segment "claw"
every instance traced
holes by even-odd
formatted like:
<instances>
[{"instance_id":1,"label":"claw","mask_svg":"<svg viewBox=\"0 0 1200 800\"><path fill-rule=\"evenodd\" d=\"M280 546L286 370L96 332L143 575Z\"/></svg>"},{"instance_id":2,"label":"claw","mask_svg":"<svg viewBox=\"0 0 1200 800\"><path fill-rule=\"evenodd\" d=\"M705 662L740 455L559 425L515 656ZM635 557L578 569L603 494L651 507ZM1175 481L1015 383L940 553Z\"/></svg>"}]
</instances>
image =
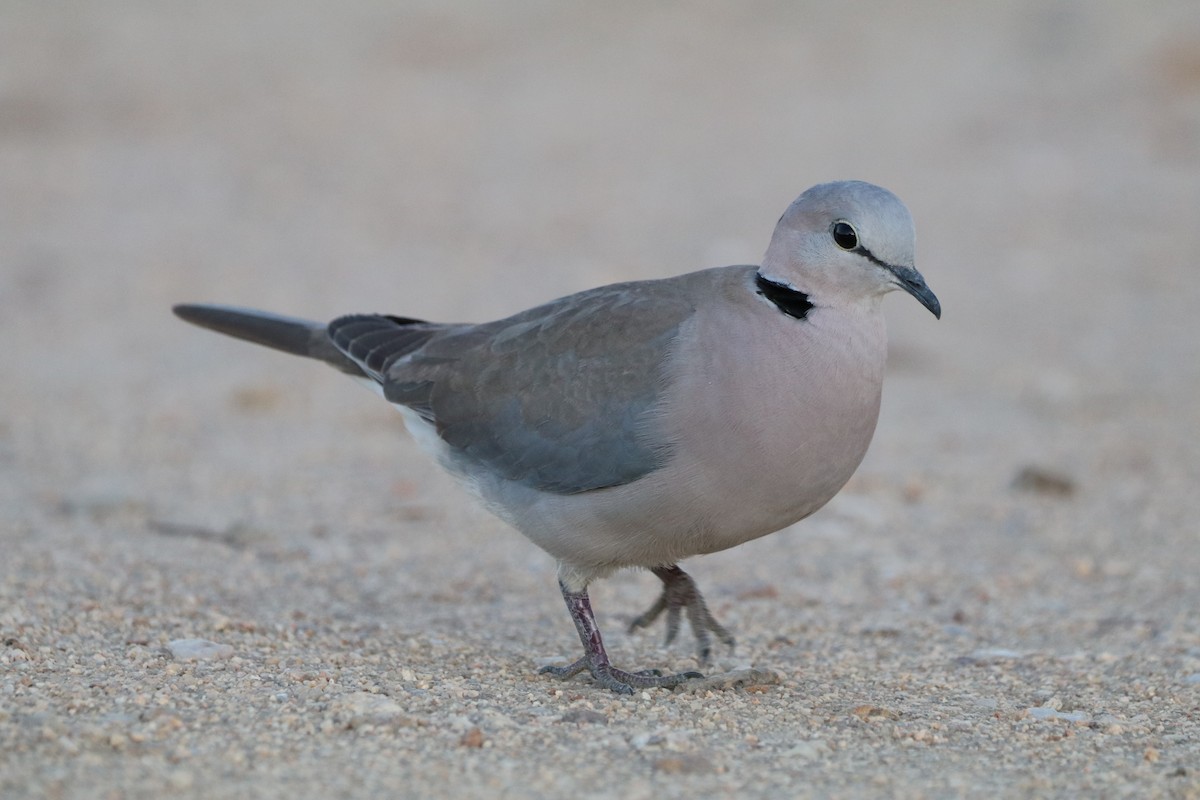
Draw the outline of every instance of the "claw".
<instances>
[{"instance_id":1,"label":"claw","mask_svg":"<svg viewBox=\"0 0 1200 800\"><path fill-rule=\"evenodd\" d=\"M614 668L609 662L590 604L586 590L574 592L560 583L564 599L575 623L585 650L585 655L568 666L543 666L538 674L547 674L562 679L569 679L587 670L599 686L621 694L633 694L637 689L654 688L672 688L689 680L703 677L700 673L692 671L665 676L658 670L652 669L635 672L628 672Z\"/></svg>"},{"instance_id":2,"label":"claw","mask_svg":"<svg viewBox=\"0 0 1200 800\"><path fill-rule=\"evenodd\" d=\"M547 674L563 680L567 680L584 671L588 671L599 686L621 694L632 694L636 689L653 688L672 688L691 679L704 678L701 673L693 671L664 676L661 670L651 669L629 672L617 669L608 664L593 665L586 656L567 666L544 666L539 670L539 674Z\"/></svg>"},{"instance_id":3,"label":"claw","mask_svg":"<svg viewBox=\"0 0 1200 800\"><path fill-rule=\"evenodd\" d=\"M564 680L572 677L589 668L588 658L582 657L570 665L563 667L550 665L544 666L538 670L539 674L549 674Z\"/></svg>"},{"instance_id":4,"label":"claw","mask_svg":"<svg viewBox=\"0 0 1200 800\"><path fill-rule=\"evenodd\" d=\"M658 567L651 570L663 583L662 593L650 608L630 622L629 632L651 625L665 611L667 611L665 644L670 645L678 634L682 609L686 609L689 623L696 638L700 663L707 663L711 655L711 639L710 632L731 649L735 646L735 639L712 615L693 579L677 565Z\"/></svg>"}]
</instances>

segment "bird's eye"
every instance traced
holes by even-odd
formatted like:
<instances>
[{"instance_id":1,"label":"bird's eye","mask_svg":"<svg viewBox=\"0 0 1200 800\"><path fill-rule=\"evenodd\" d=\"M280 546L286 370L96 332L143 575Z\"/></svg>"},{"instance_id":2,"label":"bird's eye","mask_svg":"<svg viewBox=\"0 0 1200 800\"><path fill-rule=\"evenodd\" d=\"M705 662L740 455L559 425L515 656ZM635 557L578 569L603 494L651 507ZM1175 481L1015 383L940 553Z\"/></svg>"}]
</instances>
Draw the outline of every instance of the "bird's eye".
<instances>
[{"instance_id":1,"label":"bird's eye","mask_svg":"<svg viewBox=\"0 0 1200 800\"><path fill-rule=\"evenodd\" d=\"M838 221L833 224L831 231L832 236L836 244L841 248L847 250L853 250L858 247L858 236L854 227L846 221Z\"/></svg>"}]
</instances>

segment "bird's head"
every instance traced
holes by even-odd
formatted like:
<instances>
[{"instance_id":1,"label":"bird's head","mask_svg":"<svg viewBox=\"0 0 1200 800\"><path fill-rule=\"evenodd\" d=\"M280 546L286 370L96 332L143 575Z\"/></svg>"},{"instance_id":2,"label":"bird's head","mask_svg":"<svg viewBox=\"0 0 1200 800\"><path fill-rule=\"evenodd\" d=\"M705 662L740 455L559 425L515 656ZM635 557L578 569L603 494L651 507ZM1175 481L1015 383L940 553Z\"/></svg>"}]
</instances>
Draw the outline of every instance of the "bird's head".
<instances>
[{"instance_id":1,"label":"bird's head","mask_svg":"<svg viewBox=\"0 0 1200 800\"><path fill-rule=\"evenodd\" d=\"M908 292L939 319L941 310L939 301L915 267L915 230L911 215L903 202L890 191L862 181L842 181L817 185L804 192L788 208L778 222L760 272L764 277L808 294L815 305L872 301L897 288Z\"/></svg>"}]
</instances>

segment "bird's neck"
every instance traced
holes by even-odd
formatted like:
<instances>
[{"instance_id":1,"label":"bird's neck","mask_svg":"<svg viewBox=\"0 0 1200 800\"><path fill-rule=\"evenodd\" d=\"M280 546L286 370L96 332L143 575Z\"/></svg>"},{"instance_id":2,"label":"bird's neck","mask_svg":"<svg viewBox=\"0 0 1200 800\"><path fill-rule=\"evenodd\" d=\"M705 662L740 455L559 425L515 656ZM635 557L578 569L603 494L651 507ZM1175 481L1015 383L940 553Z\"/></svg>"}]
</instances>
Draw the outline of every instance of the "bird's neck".
<instances>
[{"instance_id":1,"label":"bird's neck","mask_svg":"<svg viewBox=\"0 0 1200 800\"><path fill-rule=\"evenodd\" d=\"M813 308L813 304L807 294L785 283L769 278L758 272L755 277L755 285L757 293L775 305L783 314L798 319L805 319L809 312Z\"/></svg>"}]
</instances>

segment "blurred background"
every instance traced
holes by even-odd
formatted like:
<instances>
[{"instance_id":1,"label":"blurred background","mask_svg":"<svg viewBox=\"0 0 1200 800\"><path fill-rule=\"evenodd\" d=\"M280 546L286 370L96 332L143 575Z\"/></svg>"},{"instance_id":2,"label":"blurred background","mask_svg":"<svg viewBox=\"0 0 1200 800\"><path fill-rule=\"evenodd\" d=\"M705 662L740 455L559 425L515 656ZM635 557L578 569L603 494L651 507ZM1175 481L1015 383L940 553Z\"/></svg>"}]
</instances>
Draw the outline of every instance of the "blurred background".
<instances>
[{"instance_id":1,"label":"blurred background","mask_svg":"<svg viewBox=\"0 0 1200 800\"><path fill-rule=\"evenodd\" d=\"M890 298L894 376L881 434L916 448L923 438L980 454L967 475L989 491L1004 485L1021 459L1042 459L1063 470L1097 471L1113 458L1167 464L1194 457L1200 353L1195 256L1200 247L1200 13L1188 2L1140 5L1064 1L973 6L774 3L619 5L585 9L550 3L295 3L8 3L0 35L0 325L6 336L1 438L12 504L47 473L56 491L98 473L138 480L178 447L183 409L205 418L231 393L260 391L321 429L338 427L331 412L354 394L306 365L199 336L167 314L174 301L219 301L326 319L356 309L466 322L495 318L592 285L759 259L780 211L807 185L855 177L888 186L909 203L918 225L918 262L947 311L937 325L914 302ZM927 447L911 455L932 461L946 454Z\"/></svg>"},{"instance_id":2,"label":"blurred background","mask_svg":"<svg viewBox=\"0 0 1200 800\"><path fill-rule=\"evenodd\" d=\"M813 630L837 637L830 614L922 616L928 595L980 626L978 636L1013 647L1082 648L1106 618L1105 649L1200 655L1197 527L1200 412L1200 6L1194 2L813 3L284 2L4 2L0 8L0 334L0 536L9 628L68 613L80 595L128 603L135 594L186 620L206 605L279 619L308 602L393 624L397 597L417 600L403 624L492 641L452 600L462 594L491 603L510 632L537 622L496 658L563 649L571 642L547 557L475 510L414 451L392 410L319 367L198 332L170 316L176 301L225 302L321 319L360 310L452 321L483 321L604 282L657 277L760 258L779 213L808 185L851 177L890 187L916 217L919 267L943 302L940 323L904 295L887 298L893 350L877 442L848 492L799 530L698 562L697 574L717 599L769 585L777 604L817 608ZM634 612L653 591L645 576L622 576L599 593L605 610ZM279 563L249 565L195 545L178 531L217 533ZM429 575L457 588L439 607ZM761 610L760 624L786 627L794 617ZM754 627L728 608L754 655ZM100 628L93 638L118 648L123 634Z\"/></svg>"}]
</instances>

